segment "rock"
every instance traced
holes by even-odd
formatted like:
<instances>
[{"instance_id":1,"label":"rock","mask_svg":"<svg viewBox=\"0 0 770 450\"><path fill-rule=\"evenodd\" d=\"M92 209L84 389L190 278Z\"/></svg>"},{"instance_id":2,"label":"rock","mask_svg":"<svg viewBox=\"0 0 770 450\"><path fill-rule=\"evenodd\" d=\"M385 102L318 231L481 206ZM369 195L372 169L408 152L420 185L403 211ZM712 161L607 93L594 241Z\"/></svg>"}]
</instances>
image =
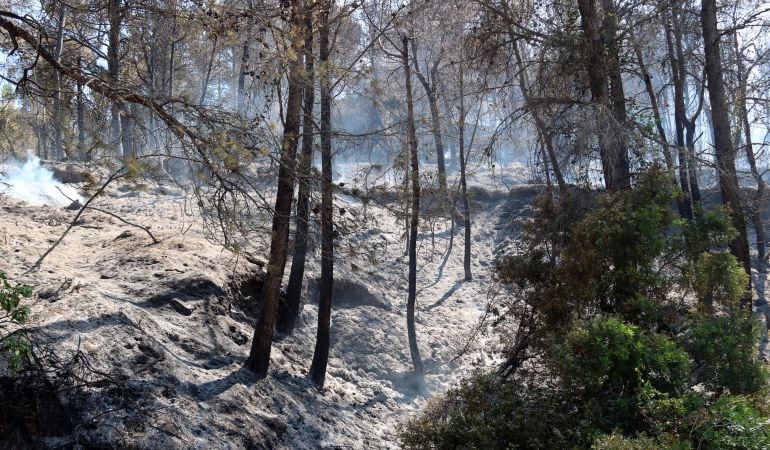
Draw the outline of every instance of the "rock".
<instances>
[{"instance_id":1,"label":"rock","mask_svg":"<svg viewBox=\"0 0 770 450\"><path fill-rule=\"evenodd\" d=\"M193 313L194 309L185 305L176 299L169 300L169 304L176 312L185 316L189 316Z\"/></svg>"},{"instance_id":2,"label":"rock","mask_svg":"<svg viewBox=\"0 0 770 450\"><path fill-rule=\"evenodd\" d=\"M77 211L81 209L82 207L81 203L76 199L69 205L65 207L65 210L73 211Z\"/></svg>"},{"instance_id":3,"label":"rock","mask_svg":"<svg viewBox=\"0 0 770 450\"><path fill-rule=\"evenodd\" d=\"M281 419L277 417L266 417L262 419L269 428L274 431L279 438L286 432L287 428L287 423Z\"/></svg>"}]
</instances>

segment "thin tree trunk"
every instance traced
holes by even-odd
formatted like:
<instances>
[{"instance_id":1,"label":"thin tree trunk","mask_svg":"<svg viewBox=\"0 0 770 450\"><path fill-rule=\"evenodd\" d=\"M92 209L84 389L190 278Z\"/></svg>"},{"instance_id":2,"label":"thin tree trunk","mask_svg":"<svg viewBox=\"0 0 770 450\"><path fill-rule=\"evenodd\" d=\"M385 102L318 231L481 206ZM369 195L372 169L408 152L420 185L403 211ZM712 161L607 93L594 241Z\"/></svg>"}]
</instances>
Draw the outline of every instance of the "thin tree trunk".
<instances>
[{"instance_id":1,"label":"thin tree trunk","mask_svg":"<svg viewBox=\"0 0 770 450\"><path fill-rule=\"evenodd\" d=\"M85 101L83 89L83 85L81 82L77 82L77 92L76 99L78 139L77 154L77 159L84 159L86 151L86 141L85 118ZM79 54L77 58L77 63L78 70L81 70L82 58Z\"/></svg>"},{"instance_id":2,"label":"thin tree trunk","mask_svg":"<svg viewBox=\"0 0 770 450\"><path fill-rule=\"evenodd\" d=\"M237 106L239 114L245 114L245 79L249 58L249 48L248 41L244 41L240 64L240 69L238 78L237 95Z\"/></svg>"},{"instance_id":3,"label":"thin tree trunk","mask_svg":"<svg viewBox=\"0 0 770 450\"><path fill-rule=\"evenodd\" d=\"M445 157L438 104L437 89L437 84L438 60L432 67L427 77L420 71L416 51L416 45L412 40L412 60L415 68L414 72L423 87L428 99L431 116L431 130L434 137L436 150L439 187L442 192L446 192L447 186Z\"/></svg>"},{"instance_id":4,"label":"thin tree trunk","mask_svg":"<svg viewBox=\"0 0 770 450\"><path fill-rule=\"evenodd\" d=\"M411 68L409 62L409 38L403 35L401 54L406 86L407 120L407 138L410 155L412 189L411 196L411 214L408 251L409 256L407 314L407 326L409 345L415 375L422 376L424 371L417 341L415 325L416 284L417 262L417 239L419 223L420 190L418 149L414 118L411 76Z\"/></svg>"},{"instance_id":5,"label":"thin tree trunk","mask_svg":"<svg viewBox=\"0 0 770 450\"><path fill-rule=\"evenodd\" d=\"M467 192L466 171L465 138L465 130L466 114L464 96L463 68L461 63L460 68L459 84L460 90L460 107L458 125L459 131L458 148L459 146L460 178L460 182L462 198L464 227L464 281L472 281L471 256L472 234L471 230L470 209L469 200Z\"/></svg>"},{"instance_id":6,"label":"thin tree trunk","mask_svg":"<svg viewBox=\"0 0 770 450\"><path fill-rule=\"evenodd\" d=\"M263 289L262 302L249 356L245 365L259 377L266 377L268 370L275 322L287 254L287 242L289 233L293 195L297 143L299 135L302 97L302 63L299 57L290 63L288 78L288 95L278 178L278 183L272 227L270 255ZM302 25L301 0L291 0L290 11L290 29L300 30ZM292 39L291 46L296 55L301 54L303 37L298 33Z\"/></svg>"},{"instance_id":7,"label":"thin tree trunk","mask_svg":"<svg viewBox=\"0 0 770 450\"><path fill-rule=\"evenodd\" d=\"M62 100L62 77L59 71L54 71L55 88L54 99L53 123L54 141L54 154L55 158L61 160L65 155L62 134L63 136L62 127L64 119ZM60 0L59 5L57 30L54 54L55 59L60 65L63 49L63 40L66 17L65 14L65 3Z\"/></svg>"},{"instance_id":8,"label":"thin tree trunk","mask_svg":"<svg viewBox=\"0 0 770 450\"><path fill-rule=\"evenodd\" d=\"M664 160L667 170L672 178L676 179L673 160L666 132L663 126L657 95L652 82L652 78L646 65L640 45L633 31L633 27L629 27L629 36L633 47L637 62L645 87L650 103L656 128L660 138Z\"/></svg>"},{"instance_id":9,"label":"thin tree trunk","mask_svg":"<svg viewBox=\"0 0 770 450\"><path fill-rule=\"evenodd\" d=\"M563 177L553 143L552 134L539 113L532 103L528 81L526 75L526 70L521 53L518 47L518 43L514 42L513 47L513 51L518 67L518 75L520 87L525 104L532 115L547 152L547 158L550 162L553 173L559 187L560 192L564 193L566 189L566 183ZM460 143L464 146L464 141Z\"/></svg>"},{"instance_id":10,"label":"thin tree trunk","mask_svg":"<svg viewBox=\"0 0 770 450\"><path fill-rule=\"evenodd\" d=\"M215 34L212 45L212 49L208 63L203 81L202 86L201 94L199 103L202 105L205 104L205 101L210 80L210 77L217 48L217 37Z\"/></svg>"},{"instance_id":11,"label":"thin tree trunk","mask_svg":"<svg viewBox=\"0 0 770 450\"><path fill-rule=\"evenodd\" d=\"M716 0L702 0L701 22L703 31L705 64L712 114L716 161L723 203L730 208L733 224L738 232L737 236L730 244L731 251L743 265L747 275L751 275L750 259L745 218L741 205L735 163L736 152L732 145L729 116L726 104L720 52L719 33L717 27ZM743 303L746 308L751 308L751 286L749 281L748 295L744 296Z\"/></svg>"},{"instance_id":12,"label":"thin tree trunk","mask_svg":"<svg viewBox=\"0 0 770 450\"><path fill-rule=\"evenodd\" d=\"M277 324L278 331L282 333L289 333L293 330L300 312L302 289L308 245L309 226L310 171L312 166L314 137L313 128L313 109L315 100L314 81L312 10L305 10L305 30L306 36L304 46L305 70L304 76L303 121L302 149L298 164L298 180L299 184L296 211L296 227L294 245L294 251L289 279L286 291L286 300L278 315Z\"/></svg>"},{"instance_id":13,"label":"thin tree trunk","mask_svg":"<svg viewBox=\"0 0 770 450\"><path fill-rule=\"evenodd\" d=\"M756 233L756 244L759 260L764 259L766 235L762 218L764 210L763 203L767 185L758 170L753 145L751 134L751 123L749 119L747 104L747 81L748 73L744 65L742 54L740 50L737 33L733 33L733 42L736 58L738 83L737 106L739 117L745 138L745 150L747 159L749 163L752 176L757 185L757 191L748 209L749 215Z\"/></svg>"},{"instance_id":14,"label":"thin tree trunk","mask_svg":"<svg viewBox=\"0 0 770 450\"><path fill-rule=\"evenodd\" d=\"M319 302L318 325L314 354L309 373L310 378L318 387L323 387L327 368L330 346L330 330L332 299L334 259L333 228L332 156L331 125L331 106L332 98L329 59L330 54L329 31L329 19L331 4L331 0L325 0L320 14L319 47L321 110L320 126L321 142L322 174L321 224L322 242L321 279L319 285Z\"/></svg>"}]
</instances>

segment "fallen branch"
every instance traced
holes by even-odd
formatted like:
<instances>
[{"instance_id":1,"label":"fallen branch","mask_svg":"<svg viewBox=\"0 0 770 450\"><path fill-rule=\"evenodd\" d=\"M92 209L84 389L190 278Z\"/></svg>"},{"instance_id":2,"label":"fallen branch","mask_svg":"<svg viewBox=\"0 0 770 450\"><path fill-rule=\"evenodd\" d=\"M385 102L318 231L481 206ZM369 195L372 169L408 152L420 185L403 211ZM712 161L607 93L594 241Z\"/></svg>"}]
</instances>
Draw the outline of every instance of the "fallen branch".
<instances>
[{"instance_id":1,"label":"fallen branch","mask_svg":"<svg viewBox=\"0 0 770 450\"><path fill-rule=\"evenodd\" d=\"M93 200L103 192L110 183L124 176L124 172L125 166L123 166L112 174L110 176L90 198L88 199L75 216L70 223L68 227L56 241L49 248L45 253L41 255L38 259L25 274L31 273L39 269L44 260L63 240L75 225L85 210Z\"/></svg>"},{"instance_id":2,"label":"fallen branch","mask_svg":"<svg viewBox=\"0 0 770 450\"><path fill-rule=\"evenodd\" d=\"M141 229L146 232L153 241L153 245L159 243L159 241L151 232L148 227L138 224L129 221L116 214L106 210L94 206L86 205L81 208L86 208L97 211L115 218L128 225ZM56 185L57 190L66 198L74 203L76 200L69 197Z\"/></svg>"}]
</instances>

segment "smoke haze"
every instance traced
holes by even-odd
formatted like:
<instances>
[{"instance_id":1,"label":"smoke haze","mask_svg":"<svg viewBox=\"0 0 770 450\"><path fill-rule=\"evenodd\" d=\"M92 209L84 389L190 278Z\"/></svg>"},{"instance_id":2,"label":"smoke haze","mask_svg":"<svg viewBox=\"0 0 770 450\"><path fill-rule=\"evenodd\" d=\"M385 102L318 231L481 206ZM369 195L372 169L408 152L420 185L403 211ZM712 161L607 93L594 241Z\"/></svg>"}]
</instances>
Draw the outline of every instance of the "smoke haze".
<instances>
[{"instance_id":1,"label":"smoke haze","mask_svg":"<svg viewBox=\"0 0 770 450\"><path fill-rule=\"evenodd\" d=\"M76 189L55 179L53 172L40 164L40 159L29 153L26 162L20 162L11 160L6 162L4 171L0 176L0 192L13 198L37 206L47 205L52 206L66 206L72 203L72 200L79 200L82 204L83 199Z\"/></svg>"}]
</instances>

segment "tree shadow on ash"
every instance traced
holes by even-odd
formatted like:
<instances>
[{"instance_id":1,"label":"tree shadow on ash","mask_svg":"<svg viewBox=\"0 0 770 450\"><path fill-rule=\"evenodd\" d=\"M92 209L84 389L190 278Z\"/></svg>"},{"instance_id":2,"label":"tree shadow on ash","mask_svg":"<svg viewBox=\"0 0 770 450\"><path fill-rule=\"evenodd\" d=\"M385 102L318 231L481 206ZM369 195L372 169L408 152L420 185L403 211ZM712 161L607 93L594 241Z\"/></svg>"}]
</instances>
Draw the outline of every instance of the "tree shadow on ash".
<instances>
[{"instance_id":1,"label":"tree shadow on ash","mask_svg":"<svg viewBox=\"0 0 770 450\"><path fill-rule=\"evenodd\" d=\"M452 287L443 294L441 298L439 298L436 302L429 306L424 309L429 311L436 308L440 306L448 299L457 291L463 286L464 282L463 280L458 280Z\"/></svg>"}]
</instances>

